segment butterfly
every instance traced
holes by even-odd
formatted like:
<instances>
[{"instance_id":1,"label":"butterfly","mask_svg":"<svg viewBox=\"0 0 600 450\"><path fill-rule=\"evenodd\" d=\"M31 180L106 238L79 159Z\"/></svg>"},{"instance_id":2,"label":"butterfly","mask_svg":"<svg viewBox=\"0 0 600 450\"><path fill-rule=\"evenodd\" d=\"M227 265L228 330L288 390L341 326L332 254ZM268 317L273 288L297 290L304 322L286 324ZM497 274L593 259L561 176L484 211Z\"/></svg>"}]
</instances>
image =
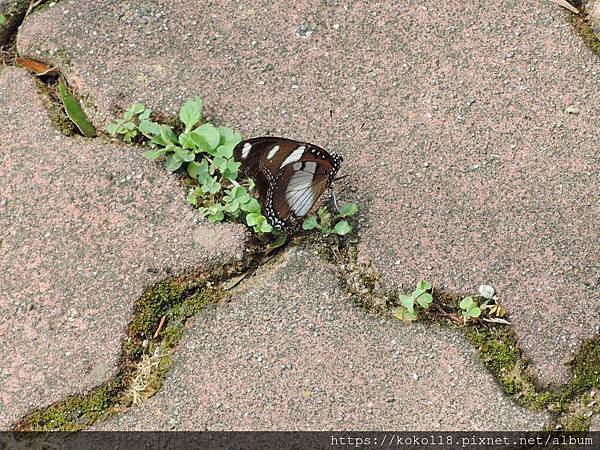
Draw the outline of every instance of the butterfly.
<instances>
[{"instance_id":1,"label":"butterfly","mask_svg":"<svg viewBox=\"0 0 600 450\"><path fill-rule=\"evenodd\" d=\"M342 156L327 151L313 144L277 137L258 137L242 141L234 147L234 159L241 163L240 171L255 181L256 187L263 204L264 214L271 225L276 228L281 229L289 226L306 215L313 207L325 191L332 186L333 182L343 160Z\"/></svg>"}]
</instances>

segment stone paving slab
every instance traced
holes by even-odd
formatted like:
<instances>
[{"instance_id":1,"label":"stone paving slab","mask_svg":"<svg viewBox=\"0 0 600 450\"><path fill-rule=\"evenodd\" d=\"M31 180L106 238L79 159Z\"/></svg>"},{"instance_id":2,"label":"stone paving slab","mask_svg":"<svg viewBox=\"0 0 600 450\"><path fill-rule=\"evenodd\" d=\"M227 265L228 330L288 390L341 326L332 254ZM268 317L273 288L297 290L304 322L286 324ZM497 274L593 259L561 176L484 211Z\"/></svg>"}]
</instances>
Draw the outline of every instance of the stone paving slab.
<instances>
[{"instance_id":1,"label":"stone paving slab","mask_svg":"<svg viewBox=\"0 0 600 450\"><path fill-rule=\"evenodd\" d=\"M0 370L0 429L6 429L31 408L45 406L68 395L84 391L105 381L115 373L127 324L131 318L132 306L147 287L171 275L221 264L244 255L244 227L231 225L209 226L186 203L184 190L163 167L145 160L138 149L117 144L62 135L52 127L30 76L19 69L5 68L0 76L0 307L3 317L0 323L0 347L4 351Z\"/></svg>"},{"instance_id":2,"label":"stone paving slab","mask_svg":"<svg viewBox=\"0 0 600 450\"><path fill-rule=\"evenodd\" d=\"M174 366L161 391L141 406L96 427L105 430L325 430L329 429L400 430L536 430L544 427L546 415L524 410L502 395L491 376L480 364L473 348L460 333L452 330L420 325L408 326L397 320L371 316L361 309L352 306L327 263L308 252L293 249L275 268L264 269L255 277L248 279L229 301L195 317L174 358ZM467 394L468 386L476 386L477 394Z\"/></svg>"},{"instance_id":3,"label":"stone paving slab","mask_svg":"<svg viewBox=\"0 0 600 450\"><path fill-rule=\"evenodd\" d=\"M495 285L542 382L559 382L567 379L566 363L583 339L600 332L600 243L599 158L597 133L600 128L600 59L586 48L571 26L566 11L551 3L502 0L475 2L408 0L390 3L353 1L334 4L305 0L293 5L267 1L245 2L72 0L62 2L29 18L19 33L18 48L22 54L47 60L62 67L72 85L95 106L88 110L94 122L102 127L120 110L139 99L164 114L173 114L185 99L201 93L217 121L236 127L249 135L277 134L308 140L342 153L347 158L341 173L351 175L340 184L341 197L356 199L363 209L360 254L385 275L386 284L406 288L425 276L440 288L457 293L472 293L482 283ZM569 106L577 107L580 114L565 113Z\"/></svg>"}]
</instances>

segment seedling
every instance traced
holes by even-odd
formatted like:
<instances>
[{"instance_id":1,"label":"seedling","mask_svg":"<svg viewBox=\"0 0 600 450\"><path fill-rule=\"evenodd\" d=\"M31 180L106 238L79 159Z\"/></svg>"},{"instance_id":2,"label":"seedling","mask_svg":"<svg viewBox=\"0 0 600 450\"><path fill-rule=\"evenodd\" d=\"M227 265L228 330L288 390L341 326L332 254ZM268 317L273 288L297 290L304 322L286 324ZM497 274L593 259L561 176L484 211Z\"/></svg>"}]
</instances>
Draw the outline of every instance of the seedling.
<instances>
[{"instance_id":1,"label":"seedling","mask_svg":"<svg viewBox=\"0 0 600 450\"><path fill-rule=\"evenodd\" d=\"M416 289L409 295L401 294L398 297L401 305L393 310L394 315L403 321L410 322L417 320L419 311L428 309L433 300L432 293L432 286L429 282L422 280L417 283Z\"/></svg>"},{"instance_id":2,"label":"seedling","mask_svg":"<svg viewBox=\"0 0 600 450\"><path fill-rule=\"evenodd\" d=\"M473 297L469 296L462 299L459 305L462 311L463 320L466 325L469 319L474 318L478 318L481 314L481 310L477 304Z\"/></svg>"},{"instance_id":3,"label":"seedling","mask_svg":"<svg viewBox=\"0 0 600 450\"><path fill-rule=\"evenodd\" d=\"M334 215L325 207L321 207L318 211L316 216L314 215L307 218L303 221L302 228L305 230L319 229L324 236L332 234L342 236L352 232L352 227L344 218L355 215L358 211L357 205L353 203L345 203L340 209L338 214Z\"/></svg>"},{"instance_id":4,"label":"seedling","mask_svg":"<svg viewBox=\"0 0 600 450\"><path fill-rule=\"evenodd\" d=\"M138 128L141 122L149 119L151 112L151 110L145 108L143 104L139 103L135 103L128 108L124 113L122 118L113 123L109 123L107 126L107 132L113 136L120 136L125 142L130 143L139 135Z\"/></svg>"}]
</instances>

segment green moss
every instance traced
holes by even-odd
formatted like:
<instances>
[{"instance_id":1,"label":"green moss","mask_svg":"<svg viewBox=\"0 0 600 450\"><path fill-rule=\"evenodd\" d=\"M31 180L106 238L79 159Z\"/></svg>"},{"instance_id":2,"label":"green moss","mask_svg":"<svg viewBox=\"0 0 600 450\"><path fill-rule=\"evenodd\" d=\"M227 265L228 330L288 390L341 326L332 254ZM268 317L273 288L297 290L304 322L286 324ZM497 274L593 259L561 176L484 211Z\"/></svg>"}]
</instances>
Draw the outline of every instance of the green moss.
<instances>
[{"instance_id":1,"label":"green moss","mask_svg":"<svg viewBox=\"0 0 600 450\"><path fill-rule=\"evenodd\" d=\"M212 288L203 277L191 277L186 279L175 279L162 282L148 289L136 304L134 311L134 317L129 328L129 335L122 344L123 356L123 371L118 377L84 394L72 396L47 408L34 411L20 421L14 428L19 431L45 431L49 430L72 431L81 430L124 410L131 404L126 395L128 385L135 376L138 364L144 354L153 354L157 347L161 347L160 363L152 370L143 393L146 398L155 394L161 387L173 363L171 352L179 343L185 329L185 320L208 306L216 303L224 295L223 290ZM153 337L162 316L166 316L163 327L156 339Z\"/></svg>"},{"instance_id":2,"label":"green moss","mask_svg":"<svg viewBox=\"0 0 600 450\"><path fill-rule=\"evenodd\" d=\"M163 384L165 379L171 368L173 364L173 360L171 355L164 355L161 359L159 364L148 382L148 386L145 393L147 398L148 398L154 395L159 391Z\"/></svg>"},{"instance_id":3,"label":"green moss","mask_svg":"<svg viewBox=\"0 0 600 450\"><path fill-rule=\"evenodd\" d=\"M507 329L493 330L486 330L473 327L465 327L464 331L471 342L479 351L481 360L484 365L494 376L505 392L516 400L520 404L539 407L543 404L537 396L534 380L524 371L526 365L519 348L513 335Z\"/></svg>"},{"instance_id":4,"label":"green moss","mask_svg":"<svg viewBox=\"0 0 600 450\"><path fill-rule=\"evenodd\" d=\"M588 431L590 427L591 423L591 418L580 415L572 415L574 416L569 416L567 420L562 423L562 428L563 430L572 432L577 431Z\"/></svg>"},{"instance_id":5,"label":"green moss","mask_svg":"<svg viewBox=\"0 0 600 450\"><path fill-rule=\"evenodd\" d=\"M575 27L578 31L583 40L590 49L600 57L600 39L597 33L595 33L590 24L588 19L578 16L574 15L572 20Z\"/></svg>"},{"instance_id":6,"label":"green moss","mask_svg":"<svg viewBox=\"0 0 600 450\"><path fill-rule=\"evenodd\" d=\"M152 336L157 328L162 316L172 317L174 311L177 311L176 305L182 302L185 294L192 290L201 289L204 284L204 281L197 281L193 280L185 281L175 279L161 282L147 290L142 297L137 303L134 312L134 318L131 323L129 329L129 336L143 337L144 338Z\"/></svg>"},{"instance_id":7,"label":"green moss","mask_svg":"<svg viewBox=\"0 0 600 450\"><path fill-rule=\"evenodd\" d=\"M578 394L589 391L594 388L600 389L600 335L584 342L571 365L573 373L573 377L570 384L572 394Z\"/></svg>"},{"instance_id":8,"label":"green moss","mask_svg":"<svg viewBox=\"0 0 600 450\"><path fill-rule=\"evenodd\" d=\"M85 428L96 422L114 414L119 403L119 395L122 385L119 377L107 383L102 385L85 394L72 396L47 408L35 411L17 424L14 430L21 431L77 431Z\"/></svg>"},{"instance_id":9,"label":"green moss","mask_svg":"<svg viewBox=\"0 0 600 450\"><path fill-rule=\"evenodd\" d=\"M183 335L185 320L201 311L210 305L215 304L223 297L224 293L216 289L207 287L202 290L185 298L181 303L173 307L168 317L169 323L161 334L163 348L167 349L171 349L177 346Z\"/></svg>"},{"instance_id":10,"label":"green moss","mask_svg":"<svg viewBox=\"0 0 600 450\"><path fill-rule=\"evenodd\" d=\"M575 431L589 430L590 420L588 416L580 412L580 404L586 404L590 390L600 388L600 335L584 343L571 364L572 377L569 382L555 389L537 390L535 378L526 371L527 365L512 333L506 329L502 331L484 331L468 327L464 329L472 343L478 348L482 362L494 376L499 384L507 394L512 396L516 402L530 409L536 410L547 408L552 414L552 423L549 429L555 429L558 425L562 430Z\"/></svg>"},{"instance_id":11,"label":"green moss","mask_svg":"<svg viewBox=\"0 0 600 450\"><path fill-rule=\"evenodd\" d=\"M185 291L185 286L181 283L175 280L168 280L159 283L147 290L135 306L134 317L129 327L129 336L142 337L147 337L152 335L157 327L162 316L167 313L171 305L175 304L181 297Z\"/></svg>"}]
</instances>

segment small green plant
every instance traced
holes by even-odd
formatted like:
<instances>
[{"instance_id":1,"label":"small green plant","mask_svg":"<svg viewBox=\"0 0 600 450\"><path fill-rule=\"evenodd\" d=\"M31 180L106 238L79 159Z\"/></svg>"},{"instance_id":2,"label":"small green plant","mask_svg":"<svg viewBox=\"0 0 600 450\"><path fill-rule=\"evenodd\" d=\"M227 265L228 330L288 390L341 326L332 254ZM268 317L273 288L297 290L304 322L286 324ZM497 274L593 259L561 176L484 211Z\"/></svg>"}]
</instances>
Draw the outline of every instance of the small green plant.
<instances>
[{"instance_id":1,"label":"small green plant","mask_svg":"<svg viewBox=\"0 0 600 450\"><path fill-rule=\"evenodd\" d=\"M459 305L462 311L463 320L466 325L469 319L474 318L478 318L481 314L481 310L476 302L473 297L469 296L462 299Z\"/></svg>"},{"instance_id":2,"label":"small green plant","mask_svg":"<svg viewBox=\"0 0 600 450\"><path fill-rule=\"evenodd\" d=\"M345 203L340 209L338 214L334 215L325 207L321 207L318 211L316 216L314 215L307 218L303 221L302 228L305 230L319 229L325 237L331 234L343 236L351 232L352 228L351 226L344 218L355 215L358 211L357 205L353 203Z\"/></svg>"},{"instance_id":3,"label":"small green plant","mask_svg":"<svg viewBox=\"0 0 600 450\"><path fill-rule=\"evenodd\" d=\"M151 109L146 109L144 105L140 103L135 103L128 108L124 113L122 118L113 123L109 123L107 126L107 132L113 136L120 136L125 142L130 143L138 136L138 127L142 121L148 121L151 113Z\"/></svg>"},{"instance_id":4,"label":"small green plant","mask_svg":"<svg viewBox=\"0 0 600 450\"><path fill-rule=\"evenodd\" d=\"M125 112L122 118L107 126L107 133L120 137L126 142L140 141L151 148L143 154L148 160L164 159L167 170L171 172L184 169L195 182L188 194L187 201L198 208L203 215L211 222L220 222L228 218L243 221L257 233L273 233L273 229L261 212L261 206L251 194L254 184L252 180L237 181L240 164L233 159L233 150L241 140L241 135L227 127L216 127L210 123L202 123L203 101L199 96L181 106L179 118L183 126L179 133L172 127L152 121L150 117L151 111L140 103L133 104Z\"/></svg>"},{"instance_id":5,"label":"small green plant","mask_svg":"<svg viewBox=\"0 0 600 450\"><path fill-rule=\"evenodd\" d=\"M416 288L410 295L400 294L399 299L401 305L394 309L393 312L396 317L404 321L409 322L417 320L419 309L426 310L428 309L433 300L432 293L432 286L429 282L422 280L417 283Z\"/></svg>"},{"instance_id":6,"label":"small green plant","mask_svg":"<svg viewBox=\"0 0 600 450\"><path fill-rule=\"evenodd\" d=\"M5 16L0 14L0 26L4 25L5 24L7 19L6 18Z\"/></svg>"},{"instance_id":7,"label":"small green plant","mask_svg":"<svg viewBox=\"0 0 600 450\"><path fill-rule=\"evenodd\" d=\"M185 171L194 181L187 196L187 201L199 209L202 214L211 222L220 222L226 219L242 221L257 233L271 233L277 238L270 246L271 250L285 243L287 236L285 232L278 231L271 226L261 211L261 205L251 193L255 186L251 179L238 180L238 172L241 164L234 159L233 154L234 148L242 139L241 135L230 128L216 127L212 123L203 122L203 101L199 96L181 106L179 117L182 125L179 129L152 121L150 110L140 103L133 104L124 113L122 118L107 125L107 132L112 136L121 138L125 142L135 142L142 143L150 149L143 154L149 160L164 159L166 167L170 172ZM344 218L354 215L359 210L355 204L344 204L338 214L333 215L325 208L319 209L318 214L305 220L302 227L306 230L317 228L325 235L334 234L342 236L349 233L353 229Z\"/></svg>"}]
</instances>

